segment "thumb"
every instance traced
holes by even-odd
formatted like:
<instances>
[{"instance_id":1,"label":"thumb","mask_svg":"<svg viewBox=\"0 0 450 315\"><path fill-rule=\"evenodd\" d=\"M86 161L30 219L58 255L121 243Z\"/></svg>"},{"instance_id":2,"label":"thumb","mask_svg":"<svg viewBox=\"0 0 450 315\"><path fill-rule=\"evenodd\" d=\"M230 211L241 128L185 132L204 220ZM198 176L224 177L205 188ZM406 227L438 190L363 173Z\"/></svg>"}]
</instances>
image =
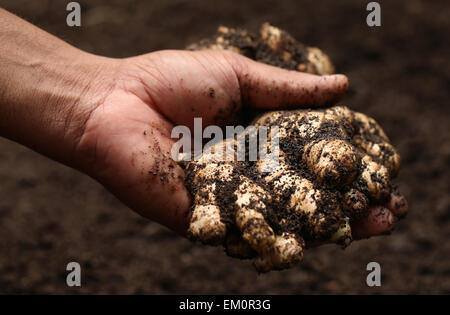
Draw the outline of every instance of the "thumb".
<instances>
[{"instance_id":1,"label":"thumb","mask_svg":"<svg viewBox=\"0 0 450 315\"><path fill-rule=\"evenodd\" d=\"M246 57L236 54L232 54L234 61L232 64L238 79L243 102L255 108L270 109L322 106L335 103L344 97L349 87L348 78L344 75L329 75L321 76L279 68L254 61Z\"/></svg>"}]
</instances>

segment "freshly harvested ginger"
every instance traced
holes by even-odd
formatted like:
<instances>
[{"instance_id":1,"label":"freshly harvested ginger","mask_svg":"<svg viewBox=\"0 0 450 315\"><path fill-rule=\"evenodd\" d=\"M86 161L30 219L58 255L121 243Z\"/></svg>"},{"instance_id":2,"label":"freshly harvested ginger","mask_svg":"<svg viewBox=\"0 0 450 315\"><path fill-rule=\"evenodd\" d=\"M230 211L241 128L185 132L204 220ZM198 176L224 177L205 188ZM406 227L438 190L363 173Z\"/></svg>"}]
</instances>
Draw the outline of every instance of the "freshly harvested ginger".
<instances>
[{"instance_id":1,"label":"freshly harvested ginger","mask_svg":"<svg viewBox=\"0 0 450 315\"><path fill-rule=\"evenodd\" d=\"M223 152L230 148L237 149L236 139L226 139L201 156L199 160L189 162L186 166L186 183L193 197L192 216L188 233L190 238L211 245L223 245L230 256L241 258L254 258L254 266L260 272L289 268L302 260L305 241L317 241L332 242L346 246L352 241L351 222L365 214L371 204L380 204L388 199L392 189L391 180L397 174L400 164L399 155L377 122L364 114L355 112L343 105L321 110L297 110L268 112L254 120L252 124L256 126L279 126L279 163L269 172L263 171L266 163L272 163L267 159L255 161L239 161L235 158L225 159L213 152ZM331 74L334 69L328 57L318 49L307 47L295 41L288 33L264 23L259 38L243 30L220 27L217 37L190 46L191 49L229 49L257 60L290 69L318 74Z\"/></svg>"}]
</instances>

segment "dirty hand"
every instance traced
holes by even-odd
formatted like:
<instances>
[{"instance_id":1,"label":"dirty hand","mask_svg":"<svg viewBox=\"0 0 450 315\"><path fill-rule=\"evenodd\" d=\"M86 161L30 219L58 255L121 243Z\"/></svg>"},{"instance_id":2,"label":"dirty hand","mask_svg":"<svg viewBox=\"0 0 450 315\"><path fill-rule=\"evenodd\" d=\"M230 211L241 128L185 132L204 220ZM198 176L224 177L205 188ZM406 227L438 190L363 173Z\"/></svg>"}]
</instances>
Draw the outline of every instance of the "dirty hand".
<instances>
[{"instance_id":1,"label":"dirty hand","mask_svg":"<svg viewBox=\"0 0 450 315\"><path fill-rule=\"evenodd\" d=\"M239 55L227 52L160 51L146 55L113 62L119 64L115 73L113 87L100 103L94 105L83 120L82 129L74 149L75 159L83 170L97 179L128 205L144 216L170 227L180 233L184 233L188 219L188 213L191 201L184 184L184 172L171 158L171 147L176 139L171 139L172 128L177 125L184 125L192 128L194 117L202 117L204 125L233 123L239 107L245 102L261 108L277 108L284 104L309 106L320 105L336 101L343 96L347 88L347 79L343 76L321 77L288 71L257 63ZM269 94L268 90L277 84L280 92ZM258 88L259 94L253 94Z\"/></svg>"},{"instance_id":2,"label":"dirty hand","mask_svg":"<svg viewBox=\"0 0 450 315\"><path fill-rule=\"evenodd\" d=\"M165 225L181 234L185 233L189 220L187 216L191 201L183 180L183 170L169 158L173 140L169 137L173 126L182 124L192 127L193 117L202 117L204 124L229 123L235 118L231 114L227 122L223 113L236 113L238 107L245 103L255 107L270 109L280 108L284 103L293 106L315 106L336 102L344 95L348 87L347 79L342 75L322 77L284 70L261 64L230 52L210 52L162 51L127 59L113 59L92 55L79 50L7 12L0 9L0 42L9 44L0 46L0 135L21 143L52 158L84 172L98 180L126 204L142 215ZM375 220L371 223L364 222L368 233L381 233Z\"/></svg>"}]
</instances>

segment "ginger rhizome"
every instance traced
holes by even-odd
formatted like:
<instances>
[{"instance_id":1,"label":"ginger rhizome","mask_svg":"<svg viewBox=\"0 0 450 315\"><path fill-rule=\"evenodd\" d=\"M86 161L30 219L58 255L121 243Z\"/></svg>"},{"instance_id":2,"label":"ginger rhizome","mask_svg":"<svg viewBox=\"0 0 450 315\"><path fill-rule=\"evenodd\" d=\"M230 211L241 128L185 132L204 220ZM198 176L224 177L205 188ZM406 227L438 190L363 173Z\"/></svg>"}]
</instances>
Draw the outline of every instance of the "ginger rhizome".
<instances>
[{"instance_id":1,"label":"ginger rhizome","mask_svg":"<svg viewBox=\"0 0 450 315\"><path fill-rule=\"evenodd\" d=\"M384 132L375 120L361 113L355 112L344 106L337 106L326 109L318 110L296 110L268 112L254 119L252 125L259 127L278 127L279 153L277 163L268 158L254 161L236 159L240 145L236 138L230 138L216 144L202 154L200 158L186 164L186 184L193 197L192 215L188 233L190 238L211 245L223 245L230 256L244 259L253 258L255 268L260 272L289 268L302 260L305 241L333 242L347 247L352 240L350 223L364 215L372 204L380 204L386 201L392 190L391 180L398 173L400 157ZM331 74L334 68L326 55L316 48L311 48L298 43L287 33L267 24L263 24L259 37L242 30L220 27L216 37L190 46L191 49L228 49L248 56L256 60L291 69L318 74ZM270 151L270 140L267 145Z\"/></svg>"}]
</instances>

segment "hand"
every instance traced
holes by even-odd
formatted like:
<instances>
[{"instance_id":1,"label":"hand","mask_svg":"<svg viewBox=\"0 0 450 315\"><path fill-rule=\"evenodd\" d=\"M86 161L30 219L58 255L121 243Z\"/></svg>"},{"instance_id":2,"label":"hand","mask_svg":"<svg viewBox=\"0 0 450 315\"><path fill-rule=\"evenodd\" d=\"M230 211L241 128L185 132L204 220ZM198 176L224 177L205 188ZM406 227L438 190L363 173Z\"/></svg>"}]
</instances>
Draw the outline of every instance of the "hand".
<instances>
[{"instance_id":1,"label":"hand","mask_svg":"<svg viewBox=\"0 0 450 315\"><path fill-rule=\"evenodd\" d=\"M174 140L169 137L174 124L193 127L193 117L202 117L205 125L232 123L238 107L245 103L258 108L279 108L286 104L307 107L335 102L345 94L348 86L347 79L343 76L320 77L296 72L291 72L257 63L233 53L205 51L201 52L163 51L124 60L115 76L115 87L102 103L92 110L76 150L77 160L82 161L82 169L96 178L128 205L142 215L165 225L184 235L189 220L188 213L191 201L185 187L183 170L170 159L170 151ZM354 227L355 237L360 238L386 233L392 229L396 214L401 216L407 207L395 207L405 199L394 195L394 200L385 207L374 207L367 217ZM269 94L269 90L279 91Z\"/></svg>"},{"instance_id":2,"label":"hand","mask_svg":"<svg viewBox=\"0 0 450 315\"><path fill-rule=\"evenodd\" d=\"M174 124L192 126L193 117L202 117L204 124L231 123L238 107L247 104L256 108L275 109L287 104L291 106L318 106L336 102L344 95L348 87L347 79L342 75L323 77L288 71L257 63L246 58L229 52L207 52L163 51L128 59L118 60L91 55L74 48L37 28L0 9L0 41L9 43L0 47L0 134L86 173L98 180L129 206L142 215L165 225L181 234L185 233L189 219L190 198L183 181L183 170L170 159L170 149L174 140L169 137ZM353 230L361 237L383 233L391 229L393 214L385 208L378 207ZM388 207L395 214L406 211L407 207L395 207L396 201L392 201Z\"/></svg>"},{"instance_id":3,"label":"hand","mask_svg":"<svg viewBox=\"0 0 450 315\"><path fill-rule=\"evenodd\" d=\"M169 138L174 125L185 125L193 128L193 117L202 117L204 125L217 124L221 125L235 123L235 115L243 103L260 108L279 108L285 104L296 106L315 106L335 102L345 94L348 86L347 79L343 76L320 77L302 73L288 71L257 63L234 53L213 51L190 52L184 51L163 51L123 60L115 77L114 88L105 99L92 110L83 128L83 132L75 151L77 161L82 161L80 168L97 179L128 205L144 216L161 223L183 234L187 228L190 197L185 187L183 170L170 159L171 147L175 139Z\"/></svg>"}]
</instances>

